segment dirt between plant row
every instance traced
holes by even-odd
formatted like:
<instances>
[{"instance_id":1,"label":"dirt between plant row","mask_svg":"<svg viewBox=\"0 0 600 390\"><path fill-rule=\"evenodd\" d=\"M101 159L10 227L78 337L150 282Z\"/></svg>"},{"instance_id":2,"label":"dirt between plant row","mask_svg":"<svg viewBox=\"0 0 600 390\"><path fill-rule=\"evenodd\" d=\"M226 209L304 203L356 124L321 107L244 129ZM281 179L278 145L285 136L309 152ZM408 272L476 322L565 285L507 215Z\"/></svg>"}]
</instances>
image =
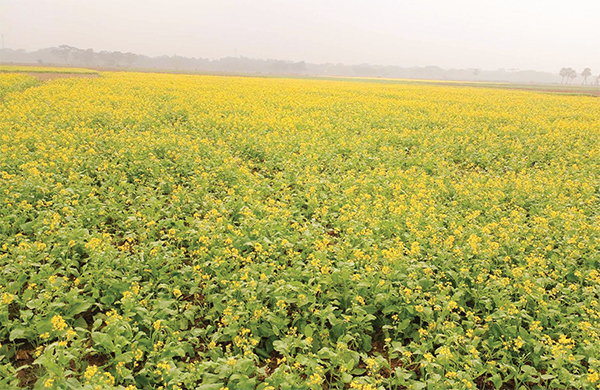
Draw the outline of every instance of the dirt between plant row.
<instances>
[{"instance_id":1,"label":"dirt between plant row","mask_svg":"<svg viewBox=\"0 0 600 390\"><path fill-rule=\"evenodd\" d=\"M99 76L98 74L92 74L70 73L54 73L50 72L44 73L32 72L28 72L27 74L35 77L44 82L50 80L58 78L95 78Z\"/></svg>"}]
</instances>

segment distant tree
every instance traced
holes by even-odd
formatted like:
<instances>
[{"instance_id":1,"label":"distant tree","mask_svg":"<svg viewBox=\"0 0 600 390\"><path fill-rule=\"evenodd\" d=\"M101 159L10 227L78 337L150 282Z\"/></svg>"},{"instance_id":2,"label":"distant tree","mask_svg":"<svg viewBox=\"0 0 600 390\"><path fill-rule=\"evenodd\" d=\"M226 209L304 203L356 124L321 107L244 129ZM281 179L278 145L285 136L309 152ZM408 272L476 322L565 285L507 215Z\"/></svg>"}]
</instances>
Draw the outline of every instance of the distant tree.
<instances>
[{"instance_id":1,"label":"distant tree","mask_svg":"<svg viewBox=\"0 0 600 390\"><path fill-rule=\"evenodd\" d=\"M71 53L75 48L68 45L62 45L57 48L52 49L52 54L61 59L67 64L69 63L69 58L71 54Z\"/></svg>"},{"instance_id":2,"label":"distant tree","mask_svg":"<svg viewBox=\"0 0 600 390\"><path fill-rule=\"evenodd\" d=\"M297 74L304 73L306 70L306 65L305 61L299 61L301 62L294 63L293 66L293 73L299 73Z\"/></svg>"},{"instance_id":3,"label":"distant tree","mask_svg":"<svg viewBox=\"0 0 600 390\"><path fill-rule=\"evenodd\" d=\"M98 58L101 64L101 66L108 67L112 68L117 66L116 60L112 57L112 53L107 51L102 51L98 53Z\"/></svg>"},{"instance_id":4,"label":"distant tree","mask_svg":"<svg viewBox=\"0 0 600 390\"><path fill-rule=\"evenodd\" d=\"M85 51L85 50L74 47L72 47L70 54L70 62L73 62L73 60L78 61L82 56L82 55Z\"/></svg>"},{"instance_id":5,"label":"distant tree","mask_svg":"<svg viewBox=\"0 0 600 390\"><path fill-rule=\"evenodd\" d=\"M121 67L124 63L125 58L125 54L119 51L115 51L111 53L111 56L117 66Z\"/></svg>"},{"instance_id":6,"label":"distant tree","mask_svg":"<svg viewBox=\"0 0 600 390\"><path fill-rule=\"evenodd\" d=\"M562 67L559 73L559 75L562 77L561 81L561 85L564 81L565 77L566 77L569 75L569 71L568 68Z\"/></svg>"},{"instance_id":7,"label":"distant tree","mask_svg":"<svg viewBox=\"0 0 600 390\"><path fill-rule=\"evenodd\" d=\"M75 57L77 61L83 65L89 66L93 66L95 62L95 54L93 50L94 49L88 49L86 50L81 50L77 52L76 51Z\"/></svg>"},{"instance_id":8,"label":"distant tree","mask_svg":"<svg viewBox=\"0 0 600 390\"><path fill-rule=\"evenodd\" d=\"M133 63L135 63L138 57L138 55L131 52L128 52L123 55L123 60L126 66L126 67L130 68L131 67Z\"/></svg>"},{"instance_id":9,"label":"distant tree","mask_svg":"<svg viewBox=\"0 0 600 390\"><path fill-rule=\"evenodd\" d=\"M596 79L594 84L597 86L600 85L600 74L599 74Z\"/></svg>"},{"instance_id":10,"label":"distant tree","mask_svg":"<svg viewBox=\"0 0 600 390\"><path fill-rule=\"evenodd\" d=\"M577 73L574 69L570 68L567 68L568 72L567 78L569 79L568 83L570 84L574 78L575 79L577 77Z\"/></svg>"},{"instance_id":11,"label":"distant tree","mask_svg":"<svg viewBox=\"0 0 600 390\"><path fill-rule=\"evenodd\" d=\"M585 68L581 75L583 78L582 86L583 84L587 84L587 79L592 73L590 68Z\"/></svg>"}]
</instances>

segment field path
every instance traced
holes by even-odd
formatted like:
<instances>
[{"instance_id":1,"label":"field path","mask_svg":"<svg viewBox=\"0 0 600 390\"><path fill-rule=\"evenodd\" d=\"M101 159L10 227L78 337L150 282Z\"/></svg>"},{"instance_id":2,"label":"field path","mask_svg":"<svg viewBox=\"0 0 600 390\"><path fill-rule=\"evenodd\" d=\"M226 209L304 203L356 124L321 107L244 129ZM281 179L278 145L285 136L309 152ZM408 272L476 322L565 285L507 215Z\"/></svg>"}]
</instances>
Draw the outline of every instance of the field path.
<instances>
[{"instance_id":1,"label":"field path","mask_svg":"<svg viewBox=\"0 0 600 390\"><path fill-rule=\"evenodd\" d=\"M29 72L25 74L35 77L44 82L54 79L61 78L94 78L99 77L99 74L92 74L70 73L58 73L48 72L44 73L36 72Z\"/></svg>"}]
</instances>

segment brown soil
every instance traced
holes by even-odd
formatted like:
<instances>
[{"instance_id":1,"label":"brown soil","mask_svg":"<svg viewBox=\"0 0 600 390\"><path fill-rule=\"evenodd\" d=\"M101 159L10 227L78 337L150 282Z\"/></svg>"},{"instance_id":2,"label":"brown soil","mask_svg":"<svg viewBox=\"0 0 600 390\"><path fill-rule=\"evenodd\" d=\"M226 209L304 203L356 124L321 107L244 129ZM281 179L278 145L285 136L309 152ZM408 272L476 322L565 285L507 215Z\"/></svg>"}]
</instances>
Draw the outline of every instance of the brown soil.
<instances>
[{"instance_id":1,"label":"brown soil","mask_svg":"<svg viewBox=\"0 0 600 390\"><path fill-rule=\"evenodd\" d=\"M99 76L98 74L94 74L66 73L54 73L50 72L46 73L31 72L27 75L33 76L44 82L50 80L58 78L95 78Z\"/></svg>"},{"instance_id":2,"label":"brown soil","mask_svg":"<svg viewBox=\"0 0 600 390\"><path fill-rule=\"evenodd\" d=\"M33 355L35 350L32 345L28 344L17 350L14 359L14 367L20 368L17 373L17 377L19 380L19 386L25 388L32 388L37 380L37 366L33 365L34 359Z\"/></svg>"},{"instance_id":3,"label":"brown soil","mask_svg":"<svg viewBox=\"0 0 600 390\"><path fill-rule=\"evenodd\" d=\"M539 85L533 84L529 85L505 83L503 84L492 84L494 83L487 84L484 82L479 83L459 82L445 83L447 82L439 82L431 81L433 82L421 83L418 84L431 85L469 87L480 87L489 88L508 89L557 94L576 95L580 95L600 97L600 87L593 88L593 86L587 86L580 88L576 86L572 88L559 86Z\"/></svg>"},{"instance_id":4,"label":"brown soil","mask_svg":"<svg viewBox=\"0 0 600 390\"><path fill-rule=\"evenodd\" d=\"M548 89L541 88L537 89L533 88L529 90L539 92L543 92L563 94L569 94L588 95L593 96L600 97L600 88L596 90L591 90L593 89L579 91L575 90L561 89L558 88L554 89L546 88Z\"/></svg>"}]
</instances>

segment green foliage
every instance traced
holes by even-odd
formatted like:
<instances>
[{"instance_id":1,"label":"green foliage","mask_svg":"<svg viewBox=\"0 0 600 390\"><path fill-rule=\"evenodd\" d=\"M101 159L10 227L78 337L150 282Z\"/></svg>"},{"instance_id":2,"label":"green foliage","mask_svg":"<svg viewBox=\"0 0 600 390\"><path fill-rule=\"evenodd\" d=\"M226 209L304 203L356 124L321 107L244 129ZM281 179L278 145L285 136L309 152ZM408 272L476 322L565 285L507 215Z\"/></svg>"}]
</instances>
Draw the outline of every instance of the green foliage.
<instances>
[{"instance_id":1,"label":"green foliage","mask_svg":"<svg viewBox=\"0 0 600 390\"><path fill-rule=\"evenodd\" d=\"M498 90L295 80L110 73L99 79L59 80L23 93L14 93L0 107L0 386L66 389L320 389L329 389L590 388L598 384L600 345L599 333L600 151L600 110L595 99Z\"/></svg>"},{"instance_id":2,"label":"green foliage","mask_svg":"<svg viewBox=\"0 0 600 390\"><path fill-rule=\"evenodd\" d=\"M20 92L28 88L39 85L41 83L35 78L30 76L17 74L0 74L0 103L4 99L6 95L15 92Z\"/></svg>"}]
</instances>

